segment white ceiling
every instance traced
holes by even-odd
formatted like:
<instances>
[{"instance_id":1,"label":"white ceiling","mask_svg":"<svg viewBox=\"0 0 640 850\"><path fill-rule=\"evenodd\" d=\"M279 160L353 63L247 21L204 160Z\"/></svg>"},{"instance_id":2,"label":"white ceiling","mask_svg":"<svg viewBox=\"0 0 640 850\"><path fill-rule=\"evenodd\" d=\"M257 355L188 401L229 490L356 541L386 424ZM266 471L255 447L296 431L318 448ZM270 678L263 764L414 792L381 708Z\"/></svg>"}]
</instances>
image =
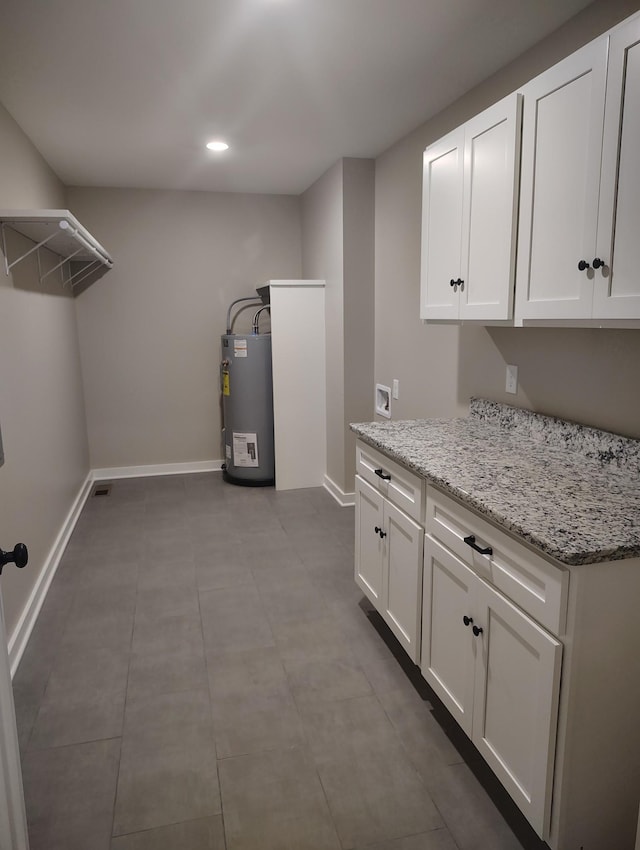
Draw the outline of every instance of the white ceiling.
<instances>
[{"instance_id":1,"label":"white ceiling","mask_svg":"<svg viewBox=\"0 0 640 850\"><path fill-rule=\"evenodd\" d=\"M0 99L66 185L300 193L341 156L373 157L546 35L588 4L589 0L2 0L0 22ZM212 137L225 137L232 149L224 155L208 153L203 144Z\"/></svg>"}]
</instances>

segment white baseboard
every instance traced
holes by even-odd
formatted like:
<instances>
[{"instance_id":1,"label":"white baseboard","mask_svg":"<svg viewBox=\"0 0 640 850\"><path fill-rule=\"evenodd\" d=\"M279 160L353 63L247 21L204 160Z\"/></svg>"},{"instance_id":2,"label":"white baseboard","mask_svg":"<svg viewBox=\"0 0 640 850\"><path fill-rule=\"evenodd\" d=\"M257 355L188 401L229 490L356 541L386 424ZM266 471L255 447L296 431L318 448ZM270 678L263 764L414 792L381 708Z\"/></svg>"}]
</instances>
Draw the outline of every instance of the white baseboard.
<instances>
[{"instance_id":1,"label":"white baseboard","mask_svg":"<svg viewBox=\"0 0 640 850\"><path fill-rule=\"evenodd\" d=\"M342 507L353 506L355 503L355 492L346 493L327 475L325 475L323 486Z\"/></svg>"},{"instance_id":2,"label":"white baseboard","mask_svg":"<svg viewBox=\"0 0 640 850\"><path fill-rule=\"evenodd\" d=\"M93 485L93 477L91 471L82 485L66 518L48 554L42 569L18 621L8 641L8 647L11 676L15 674L40 611L63 554Z\"/></svg>"},{"instance_id":3,"label":"white baseboard","mask_svg":"<svg viewBox=\"0 0 640 850\"><path fill-rule=\"evenodd\" d=\"M94 469L92 475L94 481L104 481L114 479L171 475L180 474L190 474L216 471L220 471L224 460L212 460L210 461L199 461L179 463L117 467Z\"/></svg>"}]
</instances>

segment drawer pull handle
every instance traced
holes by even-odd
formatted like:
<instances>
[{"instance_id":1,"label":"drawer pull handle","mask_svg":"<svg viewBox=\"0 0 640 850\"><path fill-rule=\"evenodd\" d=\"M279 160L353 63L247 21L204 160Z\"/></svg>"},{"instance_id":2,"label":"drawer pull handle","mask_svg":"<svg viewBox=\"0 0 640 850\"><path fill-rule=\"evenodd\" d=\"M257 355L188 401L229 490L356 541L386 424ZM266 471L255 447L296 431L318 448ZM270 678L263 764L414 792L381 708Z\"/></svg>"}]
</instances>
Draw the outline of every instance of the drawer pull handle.
<instances>
[{"instance_id":1,"label":"drawer pull handle","mask_svg":"<svg viewBox=\"0 0 640 850\"><path fill-rule=\"evenodd\" d=\"M469 625L473 623L473 618L472 618L465 615L463 617L463 621L464 625L468 627Z\"/></svg>"},{"instance_id":2,"label":"drawer pull handle","mask_svg":"<svg viewBox=\"0 0 640 850\"><path fill-rule=\"evenodd\" d=\"M463 538L464 542L480 554L485 555L492 555L493 553L492 547L488 547L482 548L476 544L476 539L474 535L470 535Z\"/></svg>"},{"instance_id":3,"label":"drawer pull handle","mask_svg":"<svg viewBox=\"0 0 640 850\"><path fill-rule=\"evenodd\" d=\"M379 527L377 525L374 529L375 533L377 533L380 537L382 539L387 536L386 532L385 532Z\"/></svg>"},{"instance_id":4,"label":"drawer pull handle","mask_svg":"<svg viewBox=\"0 0 640 850\"><path fill-rule=\"evenodd\" d=\"M475 625L474 624L472 628L473 634L477 637L484 632L483 631L482 627L479 627Z\"/></svg>"},{"instance_id":5,"label":"drawer pull handle","mask_svg":"<svg viewBox=\"0 0 640 850\"><path fill-rule=\"evenodd\" d=\"M384 473L382 468L379 468L374 470L375 474L379 477L384 480L391 480L391 476L387 474Z\"/></svg>"}]
</instances>

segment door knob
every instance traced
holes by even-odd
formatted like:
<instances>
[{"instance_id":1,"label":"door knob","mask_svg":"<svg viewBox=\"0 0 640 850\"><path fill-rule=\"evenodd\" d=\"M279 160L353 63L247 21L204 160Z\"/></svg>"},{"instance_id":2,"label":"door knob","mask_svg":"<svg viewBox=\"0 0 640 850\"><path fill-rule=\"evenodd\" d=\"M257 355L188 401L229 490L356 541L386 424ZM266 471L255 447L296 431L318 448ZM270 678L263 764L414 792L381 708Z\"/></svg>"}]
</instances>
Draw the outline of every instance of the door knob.
<instances>
[{"instance_id":1,"label":"door knob","mask_svg":"<svg viewBox=\"0 0 640 850\"><path fill-rule=\"evenodd\" d=\"M23 568L27 565L28 559L28 551L26 545L22 543L17 543L12 551L8 551L6 552L0 549L0 575L4 566L9 563L14 563L19 568Z\"/></svg>"},{"instance_id":2,"label":"door knob","mask_svg":"<svg viewBox=\"0 0 640 850\"><path fill-rule=\"evenodd\" d=\"M465 626L468 626L473 623L473 618L469 617L465 614L463 617L463 622Z\"/></svg>"},{"instance_id":3,"label":"door knob","mask_svg":"<svg viewBox=\"0 0 640 850\"><path fill-rule=\"evenodd\" d=\"M581 259L578 263L578 268L580 271L584 271L589 268L590 268L590 264L586 261Z\"/></svg>"},{"instance_id":4,"label":"door knob","mask_svg":"<svg viewBox=\"0 0 640 850\"><path fill-rule=\"evenodd\" d=\"M482 627L479 627L475 625L474 624L472 628L473 634L477 637L484 632L483 631Z\"/></svg>"},{"instance_id":5,"label":"door knob","mask_svg":"<svg viewBox=\"0 0 640 850\"><path fill-rule=\"evenodd\" d=\"M607 264L603 260L597 257L593 259L592 266L592 267L597 270L598 269L605 266Z\"/></svg>"}]
</instances>

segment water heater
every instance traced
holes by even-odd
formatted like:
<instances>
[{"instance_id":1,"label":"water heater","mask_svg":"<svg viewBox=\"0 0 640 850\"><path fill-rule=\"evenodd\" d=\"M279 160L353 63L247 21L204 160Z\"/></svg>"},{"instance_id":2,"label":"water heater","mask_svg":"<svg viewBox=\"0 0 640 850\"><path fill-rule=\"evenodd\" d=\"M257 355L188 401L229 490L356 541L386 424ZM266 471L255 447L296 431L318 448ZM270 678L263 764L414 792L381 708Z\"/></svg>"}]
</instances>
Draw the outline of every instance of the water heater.
<instances>
[{"instance_id":1,"label":"water heater","mask_svg":"<svg viewBox=\"0 0 640 850\"><path fill-rule=\"evenodd\" d=\"M224 478L227 482L248 486L273 486L275 477L271 337L269 333L255 333L249 334L239 334L227 333L222 336L221 384L223 417L223 437L225 457Z\"/></svg>"}]
</instances>

